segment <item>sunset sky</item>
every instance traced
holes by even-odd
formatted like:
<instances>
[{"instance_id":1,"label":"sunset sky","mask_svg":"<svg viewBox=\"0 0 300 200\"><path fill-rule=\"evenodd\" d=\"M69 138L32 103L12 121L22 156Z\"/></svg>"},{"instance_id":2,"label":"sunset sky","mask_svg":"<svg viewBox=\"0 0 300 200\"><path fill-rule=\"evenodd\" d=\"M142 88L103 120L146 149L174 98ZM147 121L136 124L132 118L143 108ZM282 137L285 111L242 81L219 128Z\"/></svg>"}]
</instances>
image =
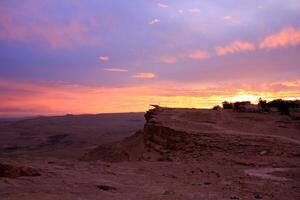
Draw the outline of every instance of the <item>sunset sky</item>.
<instances>
[{"instance_id":1,"label":"sunset sky","mask_svg":"<svg viewBox=\"0 0 300 200\"><path fill-rule=\"evenodd\" d=\"M148 109L150 104L159 104L163 106L208 108L227 100L256 100L260 97L268 99L278 98L293 99L300 98L300 0L294 0L170 0L158 1L152 0L0 0L0 117L90 113L129 112L144 111Z\"/></svg>"}]
</instances>

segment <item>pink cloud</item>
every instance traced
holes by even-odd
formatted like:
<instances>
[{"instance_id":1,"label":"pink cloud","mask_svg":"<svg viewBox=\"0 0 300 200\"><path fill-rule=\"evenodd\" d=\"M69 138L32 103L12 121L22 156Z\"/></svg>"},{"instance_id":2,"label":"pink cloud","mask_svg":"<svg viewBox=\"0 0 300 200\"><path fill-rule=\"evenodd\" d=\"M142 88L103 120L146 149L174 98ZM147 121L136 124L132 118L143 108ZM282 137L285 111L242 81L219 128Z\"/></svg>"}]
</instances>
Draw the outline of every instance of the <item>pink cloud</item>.
<instances>
[{"instance_id":1,"label":"pink cloud","mask_svg":"<svg viewBox=\"0 0 300 200\"><path fill-rule=\"evenodd\" d=\"M265 37L260 43L260 48L264 48L268 49L275 48L293 46L295 46L300 44L300 28L288 27L286 27L279 32L269 36Z\"/></svg>"},{"instance_id":2,"label":"pink cloud","mask_svg":"<svg viewBox=\"0 0 300 200\"><path fill-rule=\"evenodd\" d=\"M184 10L182 9L178 9L177 12L181 14L185 13L184 12Z\"/></svg>"},{"instance_id":3,"label":"pink cloud","mask_svg":"<svg viewBox=\"0 0 300 200\"><path fill-rule=\"evenodd\" d=\"M105 68L102 70L106 71L111 72L128 72L128 69L114 68Z\"/></svg>"},{"instance_id":4,"label":"pink cloud","mask_svg":"<svg viewBox=\"0 0 300 200\"><path fill-rule=\"evenodd\" d=\"M135 78L154 78L157 76L153 73L146 72L142 72L141 73L137 73L131 77Z\"/></svg>"},{"instance_id":5,"label":"pink cloud","mask_svg":"<svg viewBox=\"0 0 300 200\"><path fill-rule=\"evenodd\" d=\"M197 51L192 52L189 56L189 58L200 60L202 59L206 59L210 57L210 54L206 51L199 50Z\"/></svg>"},{"instance_id":6,"label":"pink cloud","mask_svg":"<svg viewBox=\"0 0 300 200\"><path fill-rule=\"evenodd\" d=\"M5 14L6 13L2 13L1 15L0 13L0 40L5 40L9 39L13 40L22 41L22 42L26 41L27 33L23 26L19 26L13 22L13 20L10 16Z\"/></svg>"},{"instance_id":7,"label":"pink cloud","mask_svg":"<svg viewBox=\"0 0 300 200\"><path fill-rule=\"evenodd\" d=\"M160 23L160 19L155 18L155 19L149 21L148 24L151 25L155 24Z\"/></svg>"},{"instance_id":8,"label":"pink cloud","mask_svg":"<svg viewBox=\"0 0 300 200\"><path fill-rule=\"evenodd\" d=\"M88 30L85 26L82 25L78 22L73 21L69 25L65 26L57 26L41 27L37 26L32 28L33 32L32 33L37 36L38 36L47 40L49 44L52 48L69 48L73 47L74 44L91 45L91 46L95 45L99 45L100 41L99 39L95 37L91 37L85 34L89 31Z\"/></svg>"},{"instance_id":9,"label":"pink cloud","mask_svg":"<svg viewBox=\"0 0 300 200\"><path fill-rule=\"evenodd\" d=\"M71 48L77 45L86 45L91 46L100 44L100 40L98 37L89 35L89 28L83 25L77 21L71 21L65 25L59 25L51 24L45 19L41 17L41 22L45 23L36 23L30 22L24 23L16 22L9 13L8 11L0 14L0 40L12 40L20 42L28 43L36 39L41 39L46 41L48 45L52 48ZM22 18L22 15L18 16Z\"/></svg>"},{"instance_id":10,"label":"pink cloud","mask_svg":"<svg viewBox=\"0 0 300 200\"><path fill-rule=\"evenodd\" d=\"M192 8L188 10L189 12L194 13L199 13L201 10L198 8Z\"/></svg>"},{"instance_id":11,"label":"pink cloud","mask_svg":"<svg viewBox=\"0 0 300 200\"><path fill-rule=\"evenodd\" d=\"M157 5L161 8L168 8L169 6L169 5L161 3L157 3Z\"/></svg>"},{"instance_id":12,"label":"pink cloud","mask_svg":"<svg viewBox=\"0 0 300 200\"><path fill-rule=\"evenodd\" d=\"M160 58L160 61L167 64L172 64L177 62L178 60L179 59L175 56L164 56Z\"/></svg>"},{"instance_id":13,"label":"pink cloud","mask_svg":"<svg viewBox=\"0 0 300 200\"><path fill-rule=\"evenodd\" d=\"M232 20L232 16L226 15L228 16L224 16L223 19L228 21Z\"/></svg>"},{"instance_id":14,"label":"pink cloud","mask_svg":"<svg viewBox=\"0 0 300 200\"><path fill-rule=\"evenodd\" d=\"M104 61L108 61L110 58L108 56L104 55L100 56L99 55L99 60Z\"/></svg>"},{"instance_id":15,"label":"pink cloud","mask_svg":"<svg viewBox=\"0 0 300 200\"><path fill-rule=\"evenodd\" d=\"M246 51L250 51L255 50L255 45L249 42L245 42L237 40L225 46L216 47L216 51L217 55L222 56L224 55L236 53Z\"/></svg>"},{"instance_id":16,"label":"pink cloud","mask_svg":"<svg viewBox=\"0 0 300 200\"><path fill-rule=\"evenodd\" d=\"M174 55L163 56L160 58L160 62L167 64L173 64L178 62L182 60L189 59L201 60L206 59L211 57L210 53L206 51L200 50L194 50L196 51L186 52Z\"/></svg>"}]
</instances>

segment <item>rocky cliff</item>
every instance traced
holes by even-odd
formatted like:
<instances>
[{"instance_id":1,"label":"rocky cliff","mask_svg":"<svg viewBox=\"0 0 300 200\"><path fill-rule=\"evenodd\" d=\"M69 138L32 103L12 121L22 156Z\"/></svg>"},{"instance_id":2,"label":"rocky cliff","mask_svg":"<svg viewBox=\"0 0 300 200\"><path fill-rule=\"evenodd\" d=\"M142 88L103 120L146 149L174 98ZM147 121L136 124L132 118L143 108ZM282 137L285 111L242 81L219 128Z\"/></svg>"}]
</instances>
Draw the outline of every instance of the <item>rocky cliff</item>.
<instances>
[{"instance_id":1,"label":"rocky cliff","mask_svg":"<svg viewBox=\"0 0 300 200\"><path fill-rule=\"evenodd\" d=\"M89 152L82 157L83 160L96 160L98 159L106 161L132 161L137 160L160 161L202 161L243 163L246 165L263 165L284 162L292 167L300 163L300 141L294 138L299 136L299 123L278 115L250 113L237 113L219 110L180 109L156 107L146 112L145 116L146 122L144 126L144 130L139 132L123 141L112 144L103 145ZM282 128L283 124L287 128Z\"/></svg>"}]
</instances>

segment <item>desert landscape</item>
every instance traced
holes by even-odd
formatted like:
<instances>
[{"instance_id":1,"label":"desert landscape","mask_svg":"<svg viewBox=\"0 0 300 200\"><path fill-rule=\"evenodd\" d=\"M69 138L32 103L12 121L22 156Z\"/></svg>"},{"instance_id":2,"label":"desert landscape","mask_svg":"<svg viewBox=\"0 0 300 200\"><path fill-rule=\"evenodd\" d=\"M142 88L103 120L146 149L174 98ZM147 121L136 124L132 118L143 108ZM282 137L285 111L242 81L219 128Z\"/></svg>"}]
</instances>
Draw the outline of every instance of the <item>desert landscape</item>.
<instances>
[{"instance_id":1,"label":"desert landscape","mask_svg":"<svg viewBox=\"0 0 300 200\"><path fill-rule=\"evenodd\" d=\"M11 122L2 122L0 130L1 143L0 166L0 195L1 199L100 199L236 199L298 199L300 195L300 121L277 113L244 113L224 109L214 110L204 109L166 108L157 106L147 112L144 119L143 113L86 115L78 116L69 115L58 117L42 117Z\"/></svg>"},{"instance_id":2,"label":"desert landscape","mask_svg":"<svg viewBox=\"0 0 300 200\"><path fill-rule=\"evenodd\" d=\"M300 0L200 0L42 0L0 0L0 200L300 200Z\"/></svg>"}]
</instances>

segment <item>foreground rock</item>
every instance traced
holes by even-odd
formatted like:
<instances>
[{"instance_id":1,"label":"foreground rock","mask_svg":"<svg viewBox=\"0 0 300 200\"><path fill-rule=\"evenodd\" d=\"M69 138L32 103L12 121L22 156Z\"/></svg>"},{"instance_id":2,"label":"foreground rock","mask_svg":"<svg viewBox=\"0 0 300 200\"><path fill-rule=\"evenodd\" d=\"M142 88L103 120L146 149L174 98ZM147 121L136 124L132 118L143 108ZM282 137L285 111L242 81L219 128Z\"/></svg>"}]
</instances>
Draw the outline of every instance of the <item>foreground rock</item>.
<instances>
[{"instance_id":1,"label":"foreground rock","mask_svg":"<svg viewBox=\"0 0 300 200\"><path fill-rule=\"evenodd\" d=\"M17 167L12 165L2 164L0 162L0 178L2 177L11 178L15 178L23 176L40 176L41 174L36 170L32 168L24 167Z\"/></svg>"}]
</instances>

